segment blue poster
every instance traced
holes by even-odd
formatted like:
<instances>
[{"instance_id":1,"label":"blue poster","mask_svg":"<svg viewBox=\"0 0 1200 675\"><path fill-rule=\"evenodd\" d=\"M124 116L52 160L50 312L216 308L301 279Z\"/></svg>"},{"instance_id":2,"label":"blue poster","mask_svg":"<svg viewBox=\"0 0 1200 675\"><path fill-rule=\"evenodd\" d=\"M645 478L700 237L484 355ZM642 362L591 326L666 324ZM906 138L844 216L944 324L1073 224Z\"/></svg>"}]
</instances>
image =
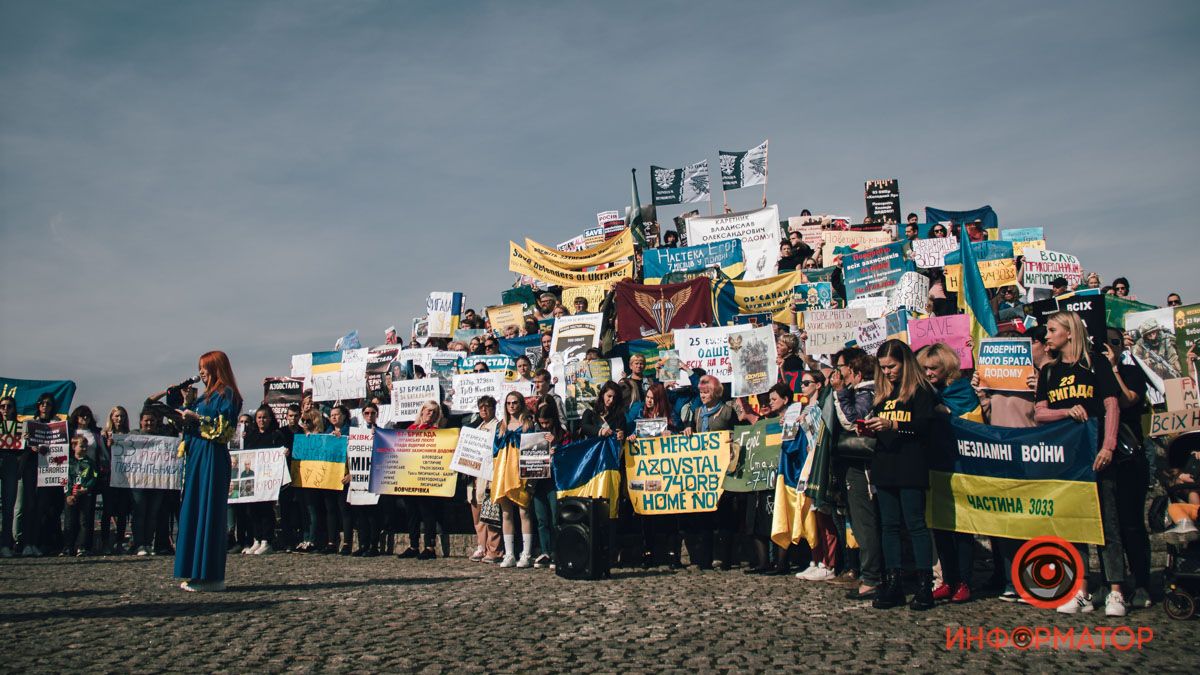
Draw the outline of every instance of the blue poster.
<instances>
[{"instance_id":1,"label":"blue poster","mask_svg":"<svg viewBox=\"0 0 1200 675\"><path fill-rule=\"evenodd\" d=\"M708 268L717 267L726 276L732 279L740 279L744 272L744 257L741 240L730 239L694 246L646 250L643 255L644 275L644 284L657 284L669 274L679 272L688 273L701 271Z\"/></svg>"},{"instance_id":2,"label":"blue poster","mask_svg":"<svg viewBox=\"0 0 1200 675\"><path fill-rule=\"evenodd\" d=\"M860 296L878 295L887 291L895 286L905 271L915 271L915 266L912 260L906 256L905 249L909 242L901 241L861 251L856 251L842 256L844 282L848 301Z\"/></svg>"}]
</instances>

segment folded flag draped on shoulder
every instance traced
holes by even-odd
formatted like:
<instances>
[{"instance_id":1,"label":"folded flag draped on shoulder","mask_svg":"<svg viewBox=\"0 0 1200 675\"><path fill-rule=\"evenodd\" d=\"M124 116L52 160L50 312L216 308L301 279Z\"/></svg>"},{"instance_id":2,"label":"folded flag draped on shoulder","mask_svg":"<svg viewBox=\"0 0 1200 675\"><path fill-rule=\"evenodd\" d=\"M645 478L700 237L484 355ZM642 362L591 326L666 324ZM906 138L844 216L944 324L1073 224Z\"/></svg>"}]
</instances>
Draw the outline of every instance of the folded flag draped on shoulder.
<instances>
[{"instance_id":1,"label":"folded flag draped on shoulder","mask_svg":"<svg viewBox=\"0 0 1200 675\"><path fill-rule=\"evenodd\" d=\"M812 472L816 452L822 440L824 427L821 420L822 408L820 404L814 404L803 409L799 420L791 424L786 418L776 483L771 538L773 542L783 548L787 548L805 539L811 548L817 544L817 532L813 497L808 494L808 478Z\"/></svg>"},{"instance_id":2,"label":"folded flag draped on shoulder","mask_svg":"<svg viewBox=\"0 0 1200 675\"><path fill-rule=\"evenodd\" d=\"M507 499L523 508L528 507L530 500L526 481L520 478L519 462L522 431L519 430L496 435L493 452L493 475L491 491L493 500Z\"/></svg>"},{"instance_id":3,"label":"folded flag draped on shoulder","mask_svg":"<svg viewBox=\"0 0 1200 675\"><path fill-rule=\"evenodd\" d=\"M558 497L607 498L609 518L616 519L618 511L618 500L621 482L620 467L620 447L614 436L580 440L558 448L552 458L553 472Z\"/></svg>"}]
</instances>

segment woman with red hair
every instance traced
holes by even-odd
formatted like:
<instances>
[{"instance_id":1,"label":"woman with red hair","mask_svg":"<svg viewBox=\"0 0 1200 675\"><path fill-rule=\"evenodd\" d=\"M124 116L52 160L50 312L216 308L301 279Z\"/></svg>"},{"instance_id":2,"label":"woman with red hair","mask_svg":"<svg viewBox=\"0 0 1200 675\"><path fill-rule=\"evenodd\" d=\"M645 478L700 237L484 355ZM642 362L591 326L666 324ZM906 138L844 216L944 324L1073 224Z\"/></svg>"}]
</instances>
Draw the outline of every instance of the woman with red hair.
<instances>
[{"instance_id":1,"label":"woman with red hair","mask_svg":"<svg viewBox=\"0 0 1200 675\"><path fill-rule=\"evenodd\" d=\"M199 376L207 390L190 407L180 410L184 424L185 479L178 528L174 576L188 579L181 584L183 591L224 591L226 552L226 515L230 478L230 457L227 446L234 434L242 402L227 355L220 351L211 351L201 356L199 362Z\"/></svg>"}]
</instances>

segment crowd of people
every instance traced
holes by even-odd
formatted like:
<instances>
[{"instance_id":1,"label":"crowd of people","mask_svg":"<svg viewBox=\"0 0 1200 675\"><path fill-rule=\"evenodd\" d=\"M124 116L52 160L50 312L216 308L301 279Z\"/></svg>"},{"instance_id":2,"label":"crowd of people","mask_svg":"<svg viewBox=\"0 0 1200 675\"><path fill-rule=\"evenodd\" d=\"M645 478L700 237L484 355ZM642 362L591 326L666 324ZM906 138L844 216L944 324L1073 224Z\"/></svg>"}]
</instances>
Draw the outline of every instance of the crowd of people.
<instances>
[{"instance_id":1,"label":"crowd of people","mask_svg":"<svg viewBox=\"0 0 1200 675\"><path fill-rule=\"evenodd\" d=\"M617 540L638 551L632 560L622 552L622 564L724 570L844 585L846 601L917 610L989 596L1021 602L1011 577L1012 558L1021 541L929 528L925 513L930 470L950 461L934 450L950 416L1003 427L1033 427L1062 420L1100 420L1101 436L1094 464L1105 543L1098 552L1104 612L1113 617L1150 604L1151 557L1144 507L1158 457L1153 439L1142 438L1142 416L1150 411L1144 372L1123 355L1129 342L1121 329L1111 328L1103 350L1093 350L1080 316L1062 310L1036 326L1002 321L1000 335L1031 337L1034 369L1028 393L987 390L953 350L940 342L914 351L904 340L890 339L871 352L849 345L830 358L807 355L803 330L775 323L778 380L762 395L732 399L720 379L697 369L687 385L655 379L641 354L633 354L578 419L569 419L550 370L550 335L543 335L540 354L516 357L512 378L532 382L532 396L510 391L501 401L485 395L472 415L452 414L444 401L428 401L413 421L394 425L413 430L471 426L503 436L514 431L543 433L553 449L583 438L615 437L621 443L638 437L640 420L663 419L658 435L706 433L786 415L789 408L819 406L834 447L820 471L830 476L827 501L815 505L816 545L779 546L771 540L772 493L724 493L715 512L638 517L623 497L613 527ZM2 452L4 517L0 556L171 555L179 548L175 574L193 581L191 591L223 588L225 554L263 555L278 552L432 560L447 553L438 541L468 512L478 543L469 560L505 568L554 568L557 502L553 478L505 485L509 475L498 471L491 482L460 475L454 498L381 496L377 505L350 505L345 492L284 486L277 501L224 506L231 470L223 445L232 430L200 428L241 412L242 399L231 371L201 360L207 390L184 385L149 397L132 419L125 407L115 406L100 420L86 404L67 412L71 449L67 487L36 487L36 447ZM241 449L292 447L298 434L348 435L354 422L373 430L390 393L382 388L361 400L316 402L310 390L279 419L267 404L240 415ZM134 430L140 434L182 436L189 447L184 492L114 488L108 481L111 437ZM586 301L566 307L555 288L543 289L523 326L492 326L475 310L465 310L460 325L488 331L467 341L432 337L425 345L470 354L500 354L500 340L532 335L543 329L538 321L588 310ZM780 270L818 268L819 255L794 231L780 245ZM960 311L940 269L931 269L927 314L942 315ZM1019 310L1029 290L1017 285L988 290L997 320ZM1133 299L1131 284L1122 276L1108 284L1091 272L1078 285ZM1200 494L1176 510L1175 536L1189 537ZM986 237L977 226L937 225L928 236ZM1091 612L1098 602L1085 586L1060 612ZM38 400L35 420L51 421L60 413L52 396ZM1132 433L1143 452L1117 453L1118 432ZM0 399L0 416L16 420L16 401ZM857 453L858 438L878 439L870 457ZM900 239L917 239L917 216L912 213ZM979 557L991 559L989 579L976 578ZM196 513L218 514L216 524L197 523ZM1073 290L1064 279L1054 282L1054 296ZM666 232L664 246L678 242L674 232ZM588 360L611 356L592 348ZM387 343L403 343L390 328Z\"/></svg>"}]
</instances>

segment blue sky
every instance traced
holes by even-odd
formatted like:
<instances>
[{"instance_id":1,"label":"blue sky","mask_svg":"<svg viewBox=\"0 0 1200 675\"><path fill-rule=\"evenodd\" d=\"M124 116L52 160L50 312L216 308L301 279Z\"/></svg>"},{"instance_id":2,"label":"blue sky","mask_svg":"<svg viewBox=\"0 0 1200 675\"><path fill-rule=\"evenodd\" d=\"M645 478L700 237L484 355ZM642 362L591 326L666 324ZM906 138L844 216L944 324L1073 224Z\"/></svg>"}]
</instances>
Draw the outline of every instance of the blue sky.
<instances>
[{"instance_id":1,"label":"blue sky","mask_svg":"<svg viewBox=\"0 0 1200 675\"><path fill-rule=\"evenodd\" d=\"M648 199L648 166L679 166L771 139L769 198L788 216L805 209L862 217L864 179L898 177L903 211L993 205L1003 227L1045 226L1050 248L1075 254L1107 280L1124 274L1140 297L1161 304L1169 290L1200 301L1200 275L1195 274L1194 182L1200 168L1200 138L1194 124L1200 98L1200 4L1189 2L538 3L353 2L7 2L0 6L0 303L0 375L77 380L79 403L137 406L145 395L194 372L197 355L213 347L229 352L247 400L257 401L262 376L287 374L290 354L328 348L352 327L376 343L388 325L408 326L430 290L462 290L473 308L495 303L512 278L505 266L506 241L528 236L552 245L593 224L595 212L628 205L630 167L638 167L643 199ZM736 209L753 207L761 193L751 188L730 195Z\"/></svg>"}]
</instances>

